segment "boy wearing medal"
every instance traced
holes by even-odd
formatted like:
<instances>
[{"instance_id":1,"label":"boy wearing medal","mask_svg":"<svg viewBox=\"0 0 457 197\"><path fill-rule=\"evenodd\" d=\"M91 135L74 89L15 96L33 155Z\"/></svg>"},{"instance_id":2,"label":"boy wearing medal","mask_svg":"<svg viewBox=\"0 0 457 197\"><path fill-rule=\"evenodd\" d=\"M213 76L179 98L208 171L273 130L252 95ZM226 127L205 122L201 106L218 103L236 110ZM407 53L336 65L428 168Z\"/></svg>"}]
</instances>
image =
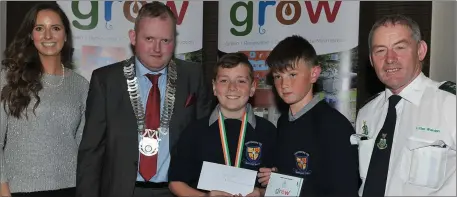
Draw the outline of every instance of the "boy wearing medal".
<instances>
[{"instance_id":1,"label":"boy wearing medal","mask_svg":"<svg viewBox=\"0 0 457 197\"><path fill-rule=\"evenodd\" d=\"M282 114L277 123L278 130L277 149L274 159L274 171L283 174L303 178L303 182L301 190L300 196L357 196L359 184L357 151L357 147L352 145L348 139L355 132L347 118L318 97L313 97L313 85L319 77L321 70L318 61L316 52L312 45L305 39L299 36L292 36L284 39L272 50L266 61L272 73L275 87L282 100L290 106L287 113ZM263 167L258 175L261 185L267 185L272 169Z\"/></svg>"},{"instance_id":2,"label":"boy wearing medal","mask_svg":"<svg viewBox=\"0 0 457 197\"><path fill-rule=\"evenodd\" d=\"M272 159L272 154L274 150L276 134L276 128L272 123L265 119L254 115L251 105L247 103L250 97L252 97L256 88L253 73L253 68L245 54L241 53L230 53L223 56L218 62L214 69L213 86L214 95L218 98L219 103L210 116L199 120L192 124L183 131L177 146L177 154L172 155L169 176L170 183L169 188L176 196L232 196L238 194L230 194L219 191L211 191L208 193L197 189L198 180L202 167L204 161L221 164L258 171L259 167L271 167ZM256 188L249 196L260 196L260 189Z\"/></svg>"}]
</instances>

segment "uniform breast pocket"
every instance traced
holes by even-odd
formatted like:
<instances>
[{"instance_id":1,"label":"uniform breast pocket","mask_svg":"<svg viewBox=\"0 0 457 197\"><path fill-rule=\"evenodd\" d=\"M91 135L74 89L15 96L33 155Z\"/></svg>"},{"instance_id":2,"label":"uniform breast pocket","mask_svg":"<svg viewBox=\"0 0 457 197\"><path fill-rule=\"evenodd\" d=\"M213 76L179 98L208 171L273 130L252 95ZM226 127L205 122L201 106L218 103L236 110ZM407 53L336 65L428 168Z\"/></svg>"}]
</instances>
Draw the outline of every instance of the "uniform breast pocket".
<instances>
[{"instance_id":1,"label":"uniform breast pocket","mask_svg":"<svg viewBox=\"0 0 457 197\"><path fill-rule=\"evenodd\" d=\"M362 178L366 178L370 162L373 149L375 143L375 139L366 139L368 140L363 140L359 141L359 167L360 175Z\"/></svg>"},{"instance_id":2,"label":"uniform breast pocket","mask_svg":"<svg viewBox=\"0 0 457 197\"><path fill-rule=\"evenodd\" d=\"M451 150L450 147L440 140L433 142L428 142L416 139L409 138L407 146L403 149L400 169L401 177L406 183L416 186L429 188L430 189L438 189L442 186L449 175L453 171L448 169L453 167L455 172L455 161L454 161L452 165L450 157L451 157L455 160L455 150Z\"/></svg>"}]
</instances>

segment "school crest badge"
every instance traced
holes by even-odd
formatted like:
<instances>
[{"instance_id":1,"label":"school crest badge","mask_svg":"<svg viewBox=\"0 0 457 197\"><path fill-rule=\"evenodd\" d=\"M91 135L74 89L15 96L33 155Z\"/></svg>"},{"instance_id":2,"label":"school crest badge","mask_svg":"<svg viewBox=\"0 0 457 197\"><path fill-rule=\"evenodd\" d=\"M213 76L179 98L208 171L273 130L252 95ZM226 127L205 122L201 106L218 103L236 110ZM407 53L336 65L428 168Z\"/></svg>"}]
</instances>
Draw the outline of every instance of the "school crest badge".
<instances>
[{"instance_id":1,"label":"school crest badge","mask_svg":"<svg viewBox=\"0 0 457 197\"><path fill-rule=\"evenodd\" d=\"M312 171L308 169L309 167L309 163L310 155L307 153L303 151L299 151L294 154L295 158L296 165L296 169L294 169L295 173L302 175L309 175L311 172Z\"/></svg>"},{"instance_id":2,"label":"school crest badge","mask_svg":"<svg viewBox=\"0 0 457 197\"><path fill-rule=\"evenodd\" d=\"M250 142L245 143L245 164L255 166L260 165L261 161L262 149L262 144L258 142L252 141L248 141Z\"/></svg>"}]
</instances>

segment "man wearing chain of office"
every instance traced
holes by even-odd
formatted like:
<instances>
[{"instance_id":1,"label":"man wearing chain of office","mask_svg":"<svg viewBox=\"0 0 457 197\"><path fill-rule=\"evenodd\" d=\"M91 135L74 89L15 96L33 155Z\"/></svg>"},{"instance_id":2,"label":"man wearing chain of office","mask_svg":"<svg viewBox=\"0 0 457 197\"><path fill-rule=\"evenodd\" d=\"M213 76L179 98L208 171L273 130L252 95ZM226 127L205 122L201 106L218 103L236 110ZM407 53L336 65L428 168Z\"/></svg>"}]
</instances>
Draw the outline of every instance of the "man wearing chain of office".
<instances>
[{"instance_id":1,"label":"man wearing chain of office","mask_svg":"<svg viewBox=\"0 0 457 197\"><path fill-rule=\"evenodd\" d=\"M157 1L143 5L136 18L134 30L130 30L129 35L131 43L134 47L135 56L127 60L103 67L96 70L92 74L87 102L86 123L79 151L77 171L77 197L166 197L173 196L168 188L168 171L171 155L175 154L175 145L182 130L190 123L195 120L208 115L210 111L210 104L207 92L208 88L204 83L203 70L200 65L173 58L176 34L176 18L172 11L164 4Z\"/></svg>"},{"instance_id":2,"label":"man wearing chain of office","mask_svg":"<svg viewBox=\"0 0 457 197\"><path fill-rule=\"evenodd\" d=\"M386 85L386 89L372 98L359 112L356 124L356 134L351 137L351 143L359 145L359 165L360 175L363 182L358 194L364 197L391 196L456 196L456 105L455 82L437 82L430 79L422 73L422 64L427 52L427 44L422 40L418 24L410 18L402 15L390 15L380 19L374 24L369 36L370 60L379 79Z\"/></svg>"}]
</instances>

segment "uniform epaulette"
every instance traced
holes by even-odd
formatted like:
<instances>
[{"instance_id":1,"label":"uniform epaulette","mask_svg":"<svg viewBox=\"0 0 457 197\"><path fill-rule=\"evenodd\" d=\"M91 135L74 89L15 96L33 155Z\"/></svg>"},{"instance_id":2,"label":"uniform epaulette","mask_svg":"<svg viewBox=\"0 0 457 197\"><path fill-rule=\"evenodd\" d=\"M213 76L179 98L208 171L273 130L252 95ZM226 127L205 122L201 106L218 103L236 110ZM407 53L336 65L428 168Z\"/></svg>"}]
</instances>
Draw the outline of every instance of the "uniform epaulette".
<instances>
[{"instance_id":1,"label":"uniform epaulette","mask_svg":"<svg viewBox=\"0 0 457 197\"><path fill-rule=\"evenodd\" d=\"M439 90L440 89L453 94L456 95L456 84L455 82L447 81L445 82L441 85L439 86Z\"/></svg>"},{"instance_id":2,"label":"uniform epaulette","mask_svg":"<svg viewBox=\"0 0 457 197\"><path fill-rule=\"evenodd\" d=\"M364 106L374 99L379 96L382 92L380 92L376 94L366 100L365 101L360 108L364 107Z\"/></svg>"}]
</instances>

